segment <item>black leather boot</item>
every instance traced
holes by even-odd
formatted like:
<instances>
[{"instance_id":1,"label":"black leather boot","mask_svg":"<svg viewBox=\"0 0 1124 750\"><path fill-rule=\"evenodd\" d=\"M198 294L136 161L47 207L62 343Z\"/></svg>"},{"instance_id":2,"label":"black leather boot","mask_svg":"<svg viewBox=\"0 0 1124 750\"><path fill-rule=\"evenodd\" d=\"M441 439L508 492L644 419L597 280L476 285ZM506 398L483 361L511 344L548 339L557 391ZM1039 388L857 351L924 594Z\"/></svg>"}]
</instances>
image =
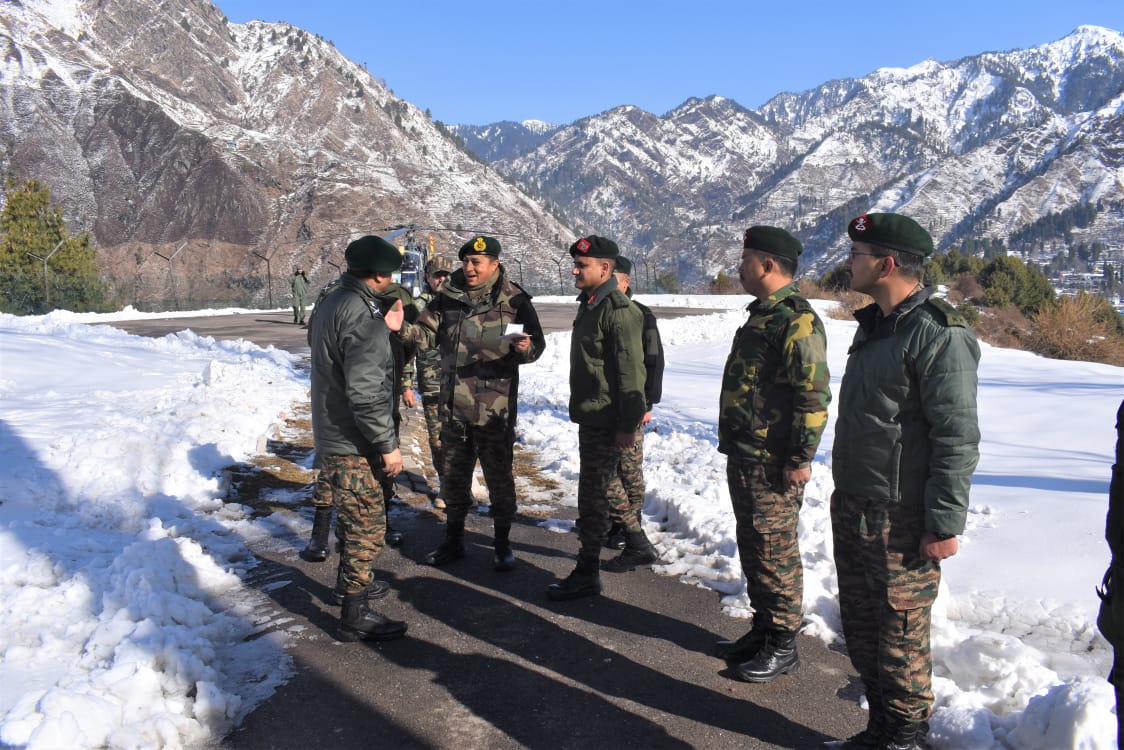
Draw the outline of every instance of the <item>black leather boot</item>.
<instances>
[{"instance_id":1,"label":"black leather boot","mask_svg":"<svg viewBox=\"0 0 1124 750\"><path fill-rule=\"evenodd\" d=\"M605 563L604 569L611 572L626 572L634 570L638 567L658 562L658 556L655 549L646 536L643 530L635 532L627 532L625 548L621 554Z\"/></svg>"},{"instance_id":2,"label":"black leather boot","mask_svg":"<svg viewBox=\"0 0 1124 750\"><path fill-rule=\"evenodd\" d=\"M385 538L385 543L391 547L398 547L402 545L404 541L404 535L399 531L395 529L388 523L386 527Z\"/></svg>"},{"instance_id":3,"label":"black leather boot","mask_svg":"<svg viewBox=\"0 0 1124 750\"><path fill-rule=\"evenodd\" d=\"M324 562L329 555L328 537L331 529L332 507L316 507L314 515L314 522L309 543L300 553L301 558L309 562Z\"/></svg>"},{"instance_id":4,"label":"black leather boot","mask_svg":"<svg viewBox=\"0 0 1124 750\"><path fill-rule=\"evenodd\" d=\"M509 542L510 528L510 523L496 522L494 528L494 551L493 566L495 571L507 572L515 569L515 559Z\"/></svg>"},{"instance_id":5,"label":"black leather boot","mask_svg":"<svg viewBox=\"0 0 1124 750\"><path fill-rule=\"evenodd\" d=\"M766 630L762 627L755 626L737 640L723 640L716 642L714 650L717 657L739 664L753 659L764 644L766 639Z\"/></svg>"},{"instance_id":6,"label":"black leather boot","mask_svg":"<svg viewBox=\"0 0 1124 750\"><path fill-rule=\"evenodd\" d=\"M348 642L363 640L390 640L402 637L407 631L406 623L389 619L370 609L367 603L367 591L343 596L341 618L337 640Z\"/></svg>"},{"instance_id":7,"label":"black leather boot","mask_svg":"<svg viewBox=\"0 0 1124 750\"><path fill-rule=\"evenodd\" d=\"M390 586L388 582L372 578L371 582L368 586L366 593L366 597L368 601L372 601L384 598L390 593ZM338 568L336 584L330 596L331 603L338 607L342 605L346 590L341 576L342 570Z\"/></svg>"},{"instance_id":8,"label":"black leather boot","mask_svg":"<svg viewBox=\"0 0 1124 750\"><path fill-rule=\"evenodd\" d=\"M767 633L765 643L753 658L737 667L734 672L740 680L757 683L770 682L783 674L795 672L799 665L795 635L771 631Z\"/></svg>"},{"instance_id":9,"label":"black leather boot","mask_svg":"<svg viewBox=\"0 0 1124 750\"><path fill-rule=\"evenodd\" d=\"M563 580L548 585L547 594L548 598L555 601L564 601L589 596L600 595L602 588L599 573L599 558L579 555L575 570Z\"/></svg>"},{"instance_id":10,"label":"black leather boot","mask_svg":"<svg viewBox=\"0 0 1124 750\"><path fill-rule=\"evenodd\" d=\"M868 706L868 720L867 727L862 731L844 741L840 746L841 750L879 750L886 738L884 736L886 723L884 710L880 700L880 693L877 688L872 689L870 685L866 684L866 695Z\"/></svg>"},{"instance_id":11,"label":"black leather boot","mask_svg":"<svg viewBox=\"0 0 1124 750\"><path fill-rule=\"evenodd\" d=\"M619 521L613 521L611 525L605 546L610 549L623 550L626 545L626 525Z\"/></svg>"},{"instance_id":12,"label":"black leather boot","mask_svg":"<svg viewBox=\"0 0 1124 750\"><path fill-rule=\"evenodd\" d=\"M424 562L429 565L442 566L464 558L466 553L463 542L464 524L464 518L456 519L449 518L447 524L445 538L437 548L426 556Z\"/></svg>"},{"instance_id":13,"label":"black leather boot","mask_svg":"<svg viewBox=\"0 0 1124 750\"><path fill-rule=\"evenodd\" d=\"M927 722L903 722L890 719L887 723L886 738L882 744L878 746L879 750L927 750L929 746L926 741L929 728Z\"/></svg>"}]
</instances>

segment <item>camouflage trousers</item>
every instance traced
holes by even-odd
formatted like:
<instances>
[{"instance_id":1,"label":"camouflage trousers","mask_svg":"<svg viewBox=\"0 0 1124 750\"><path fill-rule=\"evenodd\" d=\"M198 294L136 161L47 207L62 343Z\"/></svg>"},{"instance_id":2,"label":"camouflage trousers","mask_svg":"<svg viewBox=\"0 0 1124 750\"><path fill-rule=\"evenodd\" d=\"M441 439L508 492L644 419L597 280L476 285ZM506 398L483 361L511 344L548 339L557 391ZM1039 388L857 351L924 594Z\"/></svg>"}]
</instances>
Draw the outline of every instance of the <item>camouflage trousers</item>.
<instances>
[{"instance_id":1,"label":"camouflage trousers","mask_svg":"<svg viewBox=\"0 0 1124 750\"><path fill-rule=\"evenodd\" d=\"M482 468L490 499L491 513L497 525L510 524L516 513L516 497L513 473L514 426L509 424L494 426L478 426L450 418L443 426L441 437L445 465L442 478L445 495L447 519L452 522L464 519L473 502L471 487L473 473L478 459Z\"/></svg>"},{"instance_id":2,"label":"camouflage trousers","mask_svg":"<svg viewBox=\"0 0 1124 750\"><path fill-rule=\"evenodd\" d=\"M433 466L440 480L443 476L444 470L444 459L441 435L442 430L439 409L439 393L429 393L423 392L421 394L426 425Z\"/></svg>"},{"instance_id":3,"label":"camouflage trousers","mask_svg":"<svg viewBox=\"0 0 1124 750\"><path fill-rule=\"evenodd\" d=\"M378 479L383 473L380 456L369 458L356 455L322 456L320 474L332 494L337 514L337 533L342 543L338 580L346 593L357 593L366 589L373 577L373 564L383 549L386 530L386 507Z\"/></svg>"},{"instance_id":4,"label":"camouflage trousers","mask_svg":"<svg viewBox=\"0 0 1124 750\"><path fill-rule=\"evenodd\" d=\"M924 527L923 508L882 502L837 491L831 497L831 514L842 626L850 659L866 688L872 711L878 710L891 722L927 722L933 706L931 644L930 640L931 610L937 595L941 574L939 562L921 559L919 549Z\"/></svg>"},{"instance_id":5,"label":"camouflage trousers","mask_svg":"<svg viewBox=\"0 0 1124 750\"><path fill-rule=\"evenodd\" d=\"M628 531L636 532L641 530L641 517L645 492L645 482L643 472L644 451L643 446L644 433L642 429L637 430L635 444L620 452L617 464L617 475L615 480L610 482L607 492L610 521L623 523Z\"/></svg>"},{"instance_id":6,"label":"camouflage trousers","mask_svg":"<svg viewBox=\"0 0 1124 750\"><path fill-rule=\"evenodd\" d=\"M615 444L616 432L612 429L599 428L579 425L579 452L580 468L578 492L578 524L580 555L584 557L599 557L608 535L610 524L609 498L613 483L620 484L618 469L621 455Z\"/></svg>"},{"instance_id":7,"label":"camouflage trousers","mask_svg":"<svg viewBox=\"0 0 1124 750\"><path fill-rule=\"evenodd\" d=\"M798 540L799 513L803 500L803 489L783 490L782 466L740 461L732 458L727 461L727 477L736 523L736 537L742 569L746 578L748 595L754 611L754 628L760 627L788 634L796 634L802 622L803 572Z\"/></svg>"}]
</instances>

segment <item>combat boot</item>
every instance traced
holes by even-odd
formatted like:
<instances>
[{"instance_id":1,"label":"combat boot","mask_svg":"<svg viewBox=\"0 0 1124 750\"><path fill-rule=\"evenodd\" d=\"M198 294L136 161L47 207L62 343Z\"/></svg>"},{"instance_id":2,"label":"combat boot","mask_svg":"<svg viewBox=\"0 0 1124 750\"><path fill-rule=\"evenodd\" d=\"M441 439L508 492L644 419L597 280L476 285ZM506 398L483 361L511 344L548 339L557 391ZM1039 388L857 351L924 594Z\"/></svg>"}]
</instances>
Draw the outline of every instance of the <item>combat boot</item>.
<instances>
[{"instance_id":1,"label":"combat boot","mask_svg":"<svg viewBox=\"0 0 1124 750\"><path fill-rule=\"evenodd\" d=\"M310 562L324 562L329 555L328 538L331 528L332 507L319 507L315 509L313 526L309 543L300 553L301 558Z\"/></svg>"},{"instance_id":2,"label":"combat boot","mask_svg":"<svg viewBox=\"0 0 1124 750\"><path fill-rule=\"evenodd\" d=\"M753 659L764 644L766 639L766 631L764 627L759 627L755 624L747 633L735 640L723 640L716 642L714 650L717 657L739 664Z\"/></svg>"},{"instance_id":3,"label":"combat boot","mask_svg":"<svg viewBox=\"0 0 1124 750\"><path fill-rule=\"evenodd\" d=\"M366 600L373 603L375 599L380 599L390 594L390 584L386 581L377 579L373 579L370 586L366 587ZM343 605L345 595L344 590L337 580L336 586L332 591L332 604L339 606Z\"/></svg>"},{"instance_id":4,"label":"combat boot","mask_svg":"<svg viewBox=\"0 0 1124 750\"><path fill-rule=\"evenodd\" d=\"M886 729L886 739L878 746L879 750L928 750L929 746L925 739L929 729L927 722L910 722L890 721Z\"/></svg>"},{"instance_id":5,"label":"combat boot","mask_svg":"<svg viewBox=\"0 0 1124 750\"><path fill-rule=\"evenodd\" d=\"M464 518L454 519L449 518L447 523L445 539L435 550L427 554L424 561L427 565L440 566L448 564L465 557L466 553L463 541L464 525Z\"/></svg>"},{"instance_id":6,"label":"combat boot","mask_svg":"<svg viewBox=\"0 0 1124 750\"><path fill-rule=\"evenodd\" d=\"M884 739L883 735L885 726L884 715L880 705L875 704L869 691L867 695L868 705L868 724L864 730L842 742L838 747L842 750L879 750L883 745Z\"/></svg>"},{"instance_id":7,"label":"combat boot","mask_svg":"<svg viewBox=\"0 0 1124 750\"><path fill-rule=\"evenodd\" d=\"M634 570L638 567L655 563L659 559L655 549L646 536L643 530L635 532L627 532L625 548L621 554L605 563L604 569L611 572L626 572Z\"/></svg>"},{"instance_id":8,"label":"combat boot","mask_svg":"<svg viewBox=\"0 0 1124 750\"><path fill-rule=\"evenodd\" d=\"M605 547L622 551L626 545L626 528L625 524L619 521L613 521L609 531L607 541Z\"/></svg>"},{"instance_id":9,"label":"combat boot","mask_svg":"<svg viewBox=\"0 0 1124 750\"><path fill-rule=\"evenodd\" d=\"M494 570L503 572L512 571L515 567L515 559L510 545L509 536L511 527L509 523L496 522L494 528L494 551L493 564Z\"/></svg>"},{"instance_id":10,"label":"combat boot","mask_svg":"<svg viewBox=\"0 0 1124 750\"><path fill-rule=\"evenodd\" d=\"M547 594L548 598L555 601L562 601L571 600L587 596L600 595L602 588L599 572L599 558L579 555L575 570L563 580L548 585Z\"/></svg>"},{"instance_id":11,"label":"combat boot","mask_svg":"<svg viewBox=\"0 0 1124 750\"><path fill-rule=\"evenodd\" d=\"M395 529L388 523L386 527L385 536L385 543L391 547L398 547L402 545L404 541L404 535L399 531Z\"/></svg>"},{"instance_id":12,"label":"combat boot","mask_svg":"<svg viewBox=\"0 0 1124 750\"><path fill-rule=\"evenodd\" d=\"M796 645L795 635L771 631L767 633L765 643L753 658L737 667L734 672L740 680L757 683L770 682L783 674L795 672L799 665L799 660Z\"/></svg>"},{"instance_id":13,"label":"combat boot","mask_svg":"<svg viewBox=\"0 0 1124 750\"><path fill-rule=\"evenodd\" d=\"M401 621L391 620L370 609L367 603L367 591L345 595L343 598L338 640L348 642L363 640L390 640L402 637L407 632L407 624Z\"/></svg>"}]
</instances>

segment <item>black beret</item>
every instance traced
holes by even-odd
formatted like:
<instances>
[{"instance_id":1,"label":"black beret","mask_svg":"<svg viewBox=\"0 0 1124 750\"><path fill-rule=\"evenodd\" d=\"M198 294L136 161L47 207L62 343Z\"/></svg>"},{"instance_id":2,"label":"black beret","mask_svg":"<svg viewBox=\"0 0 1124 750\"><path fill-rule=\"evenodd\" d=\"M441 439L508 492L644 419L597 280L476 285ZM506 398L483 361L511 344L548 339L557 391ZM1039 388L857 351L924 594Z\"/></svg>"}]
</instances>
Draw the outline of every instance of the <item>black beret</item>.
<instances>
[{"instance_id":1,"label":"black beret","mask_svg":"<svg viewBox=\"0 0 1124 750\"><path fill-rule=\"evenodd\" d=\"M459 259L463 261L468 254L476 254L487 255L497 259L501 252L501 245L495 238L479 235L464 244L460 249L458 255Z\"/></svg>"},{"instance_id":2,"label":"black beret","mask_svg":"<svg viewBox=\"0 0 1124 750\"><path fill-rule=\"evenodd\" d=\"M570 246L569 251L571 256L581 255L588 257L607 259L615 259L619 257L619 248L613 240L593 235L579 239Z\"/></svg>"},{"instance_id":3,"label":"black beret","mask_svg":"<svg viewBox=\"0 0 1124 750\"><path fill-rule=\"evenodd\" d=\"M743 241L743 249L751 249L790 259L797 260L803 249L801 242L784 229L762 225L755 225L745 230Z\"/></svg>"},{"instance_id":4,"label":"black beret","mask_svg":"<svg viewBox=\"0 0 1124 750\"><path fill-rule=\"evenodd\" d=\"M349 269L387 273L391 273L400 269L402 265L402 254L396 247L380 237L371 235L367 235L351 242L345 250L345 259Z\"/></svg>"},{"instance_id":5,"label":"black beret","mask_svg":"<svg viewBox=\"0 0 1124 750\"><path fill-rule=\"evenodd\" d=\"M618 256L616 259L616 264L615 271L626 275L630 275L632 270L632 262L627 258L623 256Z\"/></svg>"},{"instance_id":6,"label":"black beret","mask_svg":"<svg viewBox=\"0 0 1124 750\"><path fill-rule=\"evenodd\" d=\"M934 250L933 241L928 232L912 219L903 215L891 213L869 213L855 218L848 224L848 235L852 241L864 242L903 252L926 257L931 255Z\"/></svg>"}]
</instances>

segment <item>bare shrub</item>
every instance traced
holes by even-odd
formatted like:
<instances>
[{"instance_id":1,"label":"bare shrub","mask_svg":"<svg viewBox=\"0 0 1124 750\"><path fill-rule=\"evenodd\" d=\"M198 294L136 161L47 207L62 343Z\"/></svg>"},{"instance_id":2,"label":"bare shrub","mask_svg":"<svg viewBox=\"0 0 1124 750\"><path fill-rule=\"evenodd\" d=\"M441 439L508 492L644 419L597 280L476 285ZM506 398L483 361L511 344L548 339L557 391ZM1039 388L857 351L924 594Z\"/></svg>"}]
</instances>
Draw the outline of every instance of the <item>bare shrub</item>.
<instances>
[{"instance_id":1,"label":"bare shrub","mask_svg":"<svg viewBox=\"0 0 1124 750\"><path fill-rule=\"evenodd\" d=\"M998 347L1018 349L1024 349L1023 340L1029 333L1031 329L1031 321L1013 305L1002 308L983 308L979 310L979 319L974 328L975 335L981 340Z\"/></svg>"},{"instance_id":2,"label":"bare shrub","mask_svg":"<svg viewBox=\"0 0 1124 750\"><path fill-rule=\"evenodd\" d=\"M854 311L874 302L870 296L851 290L832 290L826 289L812 279L800 279L799 284L799 293L806 298L831 300L837 303L828 310L827 317L840 320L852 320Z\"/></svg>"},{"instance_id":3,"label":"bare shrub","mask_svg":"<svg viewBox=\"0 0 1124 750\"><path fill-rule=\"evenodd\" d=\"M1075 297L1063 297L1044 307L1034 316L1032 329L1024 338L1024 347L1049 358L1081 361L1100 362L1115 365L1124 365L1124 336L1117 331L1113 321L1098 319L1099 301L1092 295L1082 294Z\"/></svg>"}]
</instances>

